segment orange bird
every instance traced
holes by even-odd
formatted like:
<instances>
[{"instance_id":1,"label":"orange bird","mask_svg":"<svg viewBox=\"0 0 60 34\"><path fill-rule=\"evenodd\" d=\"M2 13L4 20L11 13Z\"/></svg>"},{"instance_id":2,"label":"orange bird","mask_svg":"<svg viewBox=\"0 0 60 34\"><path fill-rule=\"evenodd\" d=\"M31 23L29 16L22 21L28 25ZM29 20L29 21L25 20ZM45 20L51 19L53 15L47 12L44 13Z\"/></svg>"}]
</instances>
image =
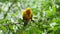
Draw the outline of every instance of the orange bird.
<instances>
[{"instance_id":1,"label":"orange bird","mask_svg":"<svg viewBox=\"0 0 60 34\"><path fill-rule=\"evenodd\" d=\"M25 9L22 16L23 17L24 25L25 27L27 25L29 20L32 20L32 12L31 7L30 9L29 7Z\"/></svg>"}]
</instances>

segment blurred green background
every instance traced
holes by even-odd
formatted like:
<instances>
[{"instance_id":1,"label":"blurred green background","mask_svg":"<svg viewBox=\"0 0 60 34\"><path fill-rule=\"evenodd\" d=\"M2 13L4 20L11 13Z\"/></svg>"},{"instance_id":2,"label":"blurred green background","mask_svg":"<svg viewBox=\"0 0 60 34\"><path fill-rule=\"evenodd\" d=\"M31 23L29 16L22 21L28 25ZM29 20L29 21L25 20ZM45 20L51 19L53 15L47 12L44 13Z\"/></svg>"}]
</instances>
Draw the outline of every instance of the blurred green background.
<instances>
[{"instance_id":1,"label":"blurred green background","mask_svg":"<svg viewBox=\"0 0 60 34\"><path fill-rule=\"evenodd\" d=\"M0 34L60 34L60 0L0 0ZM22 14L23 10L27 8L28 7L30 7L32 11L33 15L33 20L36 22L31 22L31 21L27 23L29 24L25 27L23 27ZM23 28L24 28L24 29L23 30Z\"/></svg>"}]
</instances>

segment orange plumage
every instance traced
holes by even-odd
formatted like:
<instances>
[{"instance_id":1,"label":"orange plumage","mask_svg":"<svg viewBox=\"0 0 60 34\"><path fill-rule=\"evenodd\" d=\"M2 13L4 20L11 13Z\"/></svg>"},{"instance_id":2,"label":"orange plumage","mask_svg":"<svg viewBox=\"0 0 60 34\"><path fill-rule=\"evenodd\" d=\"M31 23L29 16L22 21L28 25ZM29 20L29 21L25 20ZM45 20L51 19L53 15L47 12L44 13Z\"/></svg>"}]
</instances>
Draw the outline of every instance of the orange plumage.
<instances>
[{"instance_id":1,"label":"orange plumage","mask_svg":"<svg viewBox=\"0 0 60 34\"><path fill-rule=\"evenodd\" d=\"M24 22L24 26L28 24L26 23L30 20L32 20L32 12L31 8L26 8L23 13L23 17L22 15Z\"/></svg>"}]
</instances>

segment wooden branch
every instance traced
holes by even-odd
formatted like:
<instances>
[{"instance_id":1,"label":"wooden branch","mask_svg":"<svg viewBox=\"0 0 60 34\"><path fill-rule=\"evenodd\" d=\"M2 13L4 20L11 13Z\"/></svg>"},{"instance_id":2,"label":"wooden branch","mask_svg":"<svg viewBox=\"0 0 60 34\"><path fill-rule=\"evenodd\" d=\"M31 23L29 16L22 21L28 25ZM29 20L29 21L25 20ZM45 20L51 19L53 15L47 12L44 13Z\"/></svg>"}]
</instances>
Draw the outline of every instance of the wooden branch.
<instances>
[{"instance_id":1,"label":"wooden branch","mask_svg":"<svg viewBox=\"0 0 60 34\"><path fill-rule=\"evenodd\" d=\"M8 12L10 12L10 10L13 5L16 1L17 0L13 0L15 1L9 6L8 11L4 14L4 18L2 19L5 19L7 15Z\"/></svg>"},{"instance_id":2,"label":"wooden branch","mask_svg":"<svg viewBox=\"0 0 60 34\"><path fill-rule=\"evenodd\" d=\"M15 25L20 24L22 23L9 23L7 24L0 24L0 26L4 26ZM22 25L23 25L24 24L22 24Z\"/></svg>"}]
</instances>

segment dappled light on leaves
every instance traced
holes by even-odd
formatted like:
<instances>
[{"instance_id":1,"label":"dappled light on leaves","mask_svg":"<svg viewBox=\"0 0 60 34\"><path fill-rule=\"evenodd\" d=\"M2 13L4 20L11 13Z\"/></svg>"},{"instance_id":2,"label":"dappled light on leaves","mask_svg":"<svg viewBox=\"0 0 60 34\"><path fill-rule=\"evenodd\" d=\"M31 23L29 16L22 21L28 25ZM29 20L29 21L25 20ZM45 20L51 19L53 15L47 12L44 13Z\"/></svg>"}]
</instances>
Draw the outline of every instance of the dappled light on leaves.
<instances>
[{"instance_id":1,"label":"dappled light on leaves","mask_svg":"<svg viewBox=\"0 0 60 34\"><path fill-rule=\"evenodd\" d=\"M60 31L59 30L60 30L60 0L0 0L0 34L60 34ZM27 23L29 23L24 27L24 19L26 20ZM32 11L32 13L30 13L30 16L28 11ZM23 15L22 14L24 12L24 16L25 18L23 19ZM28 6L30 9L28 10L26 9ZM28 13L28 14L25 14L25 13ZM32 21L29 20L31 19ZM26 12L24 12L25 10ZM31 16L31 15L33 15ZM27 16L27 17L26 16ZM29 16L29 17L28 17ZM32 17L33 16L33 17ZM27 19L28 18L28 19ZM27 19L27 20L26 19ZM29 22L28 22L29 21Z\"/></svg>"}]
</instances>

